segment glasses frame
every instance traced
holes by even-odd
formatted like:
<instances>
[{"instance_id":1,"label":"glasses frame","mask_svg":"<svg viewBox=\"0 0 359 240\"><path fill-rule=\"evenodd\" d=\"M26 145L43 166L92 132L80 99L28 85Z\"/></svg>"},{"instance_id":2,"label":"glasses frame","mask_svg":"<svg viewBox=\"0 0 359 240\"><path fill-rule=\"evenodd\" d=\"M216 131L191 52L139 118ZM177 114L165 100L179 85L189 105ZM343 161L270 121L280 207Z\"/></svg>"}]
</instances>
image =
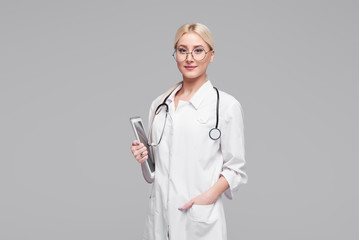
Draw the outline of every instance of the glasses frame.
<instances>
[{"instance_id":1,"label":"glasses frame","mask_svg":"<svg viewBox=\"0 0 359 240\"><path fill-rule=\"evenodd\" d=\"M173 53L172 56L176 62L183 62L187 60L188 56L188 54L191 54L192 55L192 59L196 61L201 61L205 59L207 55L207 53L213 51L213 49L211 49L208 51L206 51L203 47L203 49L205 53L204 57L200 60L198 60L194 57L193 52L193 51L197 49L197 48L194 49L190 52L186 51L186 58L182 61L177 61L176 56L176 52L178 49L176 48Z\"/></svg>"}]
</instances>

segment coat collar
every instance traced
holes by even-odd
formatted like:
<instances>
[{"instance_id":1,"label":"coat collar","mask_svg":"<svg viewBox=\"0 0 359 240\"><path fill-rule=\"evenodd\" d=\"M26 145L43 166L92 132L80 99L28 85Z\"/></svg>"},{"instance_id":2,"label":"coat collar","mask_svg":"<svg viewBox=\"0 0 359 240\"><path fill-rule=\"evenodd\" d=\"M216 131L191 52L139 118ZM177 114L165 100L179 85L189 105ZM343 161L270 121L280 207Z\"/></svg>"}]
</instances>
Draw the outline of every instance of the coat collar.
<instances>
[{"instance_id":1,"label":"coat collar","mask_svg":"<svg viewBox=\"0 0 359 240\"><path fill-rule=\"evenodd\" d=\"M196 108L196 110L198 109L201 103L207 95L209 91L213 90L213 86L210 81L211 80L207 80L195 93L192 97L189 102ZM175 94L182 88L182 84L180 84L171 94L168 98L167 101L169 105L174 99Z\"/></svg>"}]
</instances>

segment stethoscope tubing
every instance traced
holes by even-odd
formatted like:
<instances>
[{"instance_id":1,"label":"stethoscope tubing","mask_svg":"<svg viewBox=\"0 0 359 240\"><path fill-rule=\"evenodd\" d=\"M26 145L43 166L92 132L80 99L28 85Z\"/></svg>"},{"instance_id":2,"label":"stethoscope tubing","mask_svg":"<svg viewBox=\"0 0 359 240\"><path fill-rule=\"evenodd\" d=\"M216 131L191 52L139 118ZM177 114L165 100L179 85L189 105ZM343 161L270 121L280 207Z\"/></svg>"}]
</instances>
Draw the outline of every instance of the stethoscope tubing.
<instances>
[{"instance_id":1,"label":"stethoscope tubing","mask_svg":"<svg viewBox=\"0 0 359 240\"><path fill-rule=\"evenodd\" d=\"M216 91L217 98L216 109L216 123L215 127L210 130L209 133L209 137L213 140L218 140L221 136L221 132L219 128L218 130L219 118L219 103L220 99L219 94L219 90L215 87L213 85L213 87ZM160 113L159 109L164 106L166 109L166 115L167 113L168 115L169 108L168 104L166 102L167 100L174 90L172 90L165 98L162 103L158 105L155 111L155 115L158 115L159 111ZM159 141L157 144L149 143L152 146L158 146L162 139L164 128L163 128L161 136ZM153 120L151 124L151 129L150 134L152 134L152 128ZM166 125L166 118L164 126ZM166 116L167 119L167 115Z\"/></svg>"},{"instance_id":2,"label":"stethoscope tubing","mask_svg":"<svg viewBox=\"0 0 359 240\"><path fill-rule=\"evenodd\" d=\"M218 130L219 116L219 90L215 87L214 86L212 87L216 90L217 96L216 113L216 123L215 128L212 128L209 133L210 138L213 140L218 140L221 136L221 132L219 128ZM218 135L215 135L216 134Z\"/></svg>"}]
</instances>

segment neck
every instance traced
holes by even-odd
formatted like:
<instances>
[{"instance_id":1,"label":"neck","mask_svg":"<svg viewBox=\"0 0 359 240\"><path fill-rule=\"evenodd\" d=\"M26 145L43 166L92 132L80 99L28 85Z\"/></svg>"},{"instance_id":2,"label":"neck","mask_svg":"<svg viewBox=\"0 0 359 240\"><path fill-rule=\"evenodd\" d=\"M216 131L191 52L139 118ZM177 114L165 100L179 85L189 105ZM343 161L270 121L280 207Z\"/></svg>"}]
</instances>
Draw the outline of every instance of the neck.
<instances>
[{"instance_id":1,"label":"neck","mask_svg":"<svg viewBox=\"0 0 359 240\"><path fill-rule=\"evenodd\" d=\"M193 79L183 78L183 84L181 90L184 95L191 95L197 91L207 80L207 74L205 74L197 78Z\"/></svg>"}]
</instances>

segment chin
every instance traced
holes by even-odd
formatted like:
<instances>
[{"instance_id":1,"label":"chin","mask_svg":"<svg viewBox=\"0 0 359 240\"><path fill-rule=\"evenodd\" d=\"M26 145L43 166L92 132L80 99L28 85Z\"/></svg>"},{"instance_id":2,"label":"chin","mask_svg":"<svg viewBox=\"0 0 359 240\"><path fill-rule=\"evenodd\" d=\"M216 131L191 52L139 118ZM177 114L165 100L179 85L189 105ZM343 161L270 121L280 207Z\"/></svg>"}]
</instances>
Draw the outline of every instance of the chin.
<instances>
[{"instance_id":1,"label":"chin","mask_svg":"<svg viewBox=\"0 0 359 240\"><path fill-rule=\"evenodd\" d=\"M203 74L191 72L190 73L186 72L181 74L183 75L183 76L188 79L196 79L202 76Z\"/></svg>"}]
</instances>

